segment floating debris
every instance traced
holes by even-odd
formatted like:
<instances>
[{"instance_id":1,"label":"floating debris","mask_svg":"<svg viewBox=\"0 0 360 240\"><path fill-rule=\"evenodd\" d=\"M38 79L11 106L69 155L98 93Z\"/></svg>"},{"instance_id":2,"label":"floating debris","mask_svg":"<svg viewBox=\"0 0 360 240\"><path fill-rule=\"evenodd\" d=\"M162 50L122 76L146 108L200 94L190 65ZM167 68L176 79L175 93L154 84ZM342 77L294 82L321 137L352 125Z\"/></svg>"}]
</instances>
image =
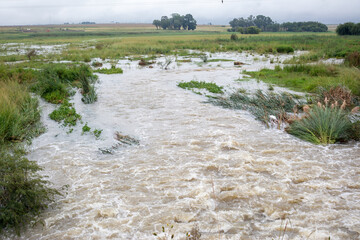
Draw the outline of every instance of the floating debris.
<instances>
[{"instance_id":1,"label":"floating debris","mask_svg":"<svg viewBox=\"0 0 360 240\"><path fill-rule=\"evenodd\" d=\"M99 152L100 150L102 154L113 154L115 150L116 150L121 147L126 146L134 145L138 145L140 144L139 140L138 140L127 135L124 135L118 132L116 132L114 138L119 142L109 148L99 148Z\"/></svg>"}]
</instances>

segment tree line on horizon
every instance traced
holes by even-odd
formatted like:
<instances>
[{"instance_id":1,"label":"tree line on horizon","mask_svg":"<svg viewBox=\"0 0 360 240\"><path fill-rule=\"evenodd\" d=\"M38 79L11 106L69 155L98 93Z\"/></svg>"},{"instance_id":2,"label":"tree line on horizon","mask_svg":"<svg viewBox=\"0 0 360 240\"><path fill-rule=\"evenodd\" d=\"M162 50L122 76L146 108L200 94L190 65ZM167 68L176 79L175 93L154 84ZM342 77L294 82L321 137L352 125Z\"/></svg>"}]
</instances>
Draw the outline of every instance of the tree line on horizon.
<instances>
[{"instance_id":1,"label":"tree line on horizon","mask_svg":"<svg viewBox=\"0 0 360 240\"><path fill-rule=\"evenodd\" d=\"M172 30L181 30L181 28L185 30L195 30L197 26L197 22L193 17L191 14L181 15L177 13L173 13L170 18L166 16L162 16L160 20L154 20L153 23L157 29L161 28L165 30L167 29Z\"/></svg>"},{"instance_id":2,"label":"tree line on horizon","mask_svg":"<svg viewBox=\"0 0 360 240\"><path fill-rule=\"evenodd\" d=\"M247 18L242 17L238 18L234 18L233 20L229 22L231 29L228 29L229 32L233 32L248 33L251 28L251 32L258 33L261 31L266 32L278 32L282 31L291 32L328 32L328 27L324 24L317 22L312 21L304 22L287 22L280 24L273 21L269 16L259 15L255 16L251 15Z\"/></svg>"},{"instance_id":3,"label":"tree line on horizon","mask_svg":"<svg viewBox=\"0 0 360 240\"><path fill-rule=\"evenodd\" d=\"M360 23L354 24L356 23L350 22L349 22L342 24L338 25L336 29L336 33L339 35L360 35Z\"/></svg>"}]
</instances>

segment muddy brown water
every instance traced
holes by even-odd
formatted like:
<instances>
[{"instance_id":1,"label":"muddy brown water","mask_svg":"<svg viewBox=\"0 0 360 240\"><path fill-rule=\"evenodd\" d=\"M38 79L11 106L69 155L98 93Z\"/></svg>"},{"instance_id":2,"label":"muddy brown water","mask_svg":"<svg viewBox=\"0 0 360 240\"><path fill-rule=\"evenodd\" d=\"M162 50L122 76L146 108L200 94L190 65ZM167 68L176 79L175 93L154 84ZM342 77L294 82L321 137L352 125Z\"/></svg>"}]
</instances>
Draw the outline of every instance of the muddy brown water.
<instances>
[{"instance_id":1,"label":"muddy brown water","mask_svg":"<svg viewBox=\"0 0 360 240\"><path fill-rule=\"evenodd\" d=\"M99 140L90 134L82 135L80 125L71 134L47 117L55 106L43 103L43 120L49 130L34 141L28 158L38 161L56 187L68 185L67 194L57 199L57 203L43 214L45 225L27 230L20 239L157 239L151 234L160 232L163 225L169 235L174 234L174 239L185 239L185 234L197 225L203 239L329 239L360 239L360 144L351 143L346 145L316 146L297 139L280 130L267 129L247 112L224 109L204 102L206 98L175 86L181 81L199 80L237 87L250 87L249 83L233 81L241 75L239 69L224 63L223 66L195 67L178 66L167 70L130 67L121 75L101 75L97 87L99 98L95 104L83 105L78 94L74 100L76 108L90 127L104 130ZM103 154L99 149L113 146L116 142L113 135L117 131L138 139L141 145L116 148L112 154ZM174 226L169 232L167 224Z\"/></svg>"}]
</instances>

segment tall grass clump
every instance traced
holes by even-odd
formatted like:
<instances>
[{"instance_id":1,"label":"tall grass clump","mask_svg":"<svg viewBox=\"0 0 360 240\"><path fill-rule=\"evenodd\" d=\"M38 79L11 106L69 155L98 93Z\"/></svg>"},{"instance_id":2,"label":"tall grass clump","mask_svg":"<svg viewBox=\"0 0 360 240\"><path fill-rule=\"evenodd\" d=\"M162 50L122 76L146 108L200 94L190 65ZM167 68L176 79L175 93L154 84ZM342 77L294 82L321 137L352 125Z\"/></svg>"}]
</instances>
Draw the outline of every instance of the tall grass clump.
<instances>
[{"instance_id":1,"label":"tall grass clump","mask_svg":"<svg viewBox=\"0 0 360 240\"><path fill-rule=\"evenodd\" d=\"M85 74L84 74L80 76L80 80L82 87L82 94L83 96L82 101L86 104L88 104L96 102L97 98L97 96L94 85L89 81L92 81L88 78L87 78Z\"/></svg>"},{"instance_id":2,"label":"tall grass clump","mask_svg":"<svg viewBox=\"0 0 360 240\"><path fill-rule=\"evenodd\" d=\"M38 101L29 94L23 86L16 82L8 80L0 83L0 144L4 144L4 142L9 141L22 141L30 135L35 132L35 125L39 124L40 117L40 113L38 109Z\"/></svg>"},{"instance_id":3,"label":"tall grass clump","mask_svg":"<svg viewBox=\"0 0 360 240\"><path fill-rule=\"evenodd\" d=\"M346 59L345 57L345 62L348 66L359 67L360 67L360 52L354 51L356 52L354 52L347 54Z\"/></svg>"},{"instance_id":4,"label":"tall grass clump","mask_svg":"<svg viewBox=\"0 0 360 240\"><path fill-rule=\"evenodd\" d=\"M40 215L43 210L48 208L50 203L54 201L56 196L60 194L57 190L49 187L49 182L45 180L38 172L42 170L35 161L30 161L24 157L25 153L23 150L16 149L11 153L7 153L0 148L0 235L4 231L8 232L14 230L18 236L21 232L29 223L34 224L41 222Z\"/></svg>"},{"instance_id":5,"label":"tall grass clump","mask_svg":"<svg viewBox=\"0 0 360 240\"><path fill-rule=\"evenodd\" d=\"M287 132L299 138L312 143L317 144L331 144L348 140L351 138L350 133L352 130L352 124L348 117L348 115L342 108L336 107L330 107L319 104L318 106L314 106L307 114L306 117L292 123L287 130Z\"/></svg>"},{"instance_id":6,"label":"tall grass clump","mask_svg":"<svg viewBox=\"0 0 360 240\"><path fill-rule=\"evenodd\" d=\"M249 95L240 91L236 92L232 94L228 97L219 98L210 100L213 104L232 109L237 109L250 111L254 115L256 119L264 123L269 127L269 123L274 120L279 124L283 123L287 121L288 117L287 113L292 112L296 109L302 104L296 97L290 94L285 92L280 94L274 93L263 93L260 89L253 95Z\"/></svg>"}]
</instances>

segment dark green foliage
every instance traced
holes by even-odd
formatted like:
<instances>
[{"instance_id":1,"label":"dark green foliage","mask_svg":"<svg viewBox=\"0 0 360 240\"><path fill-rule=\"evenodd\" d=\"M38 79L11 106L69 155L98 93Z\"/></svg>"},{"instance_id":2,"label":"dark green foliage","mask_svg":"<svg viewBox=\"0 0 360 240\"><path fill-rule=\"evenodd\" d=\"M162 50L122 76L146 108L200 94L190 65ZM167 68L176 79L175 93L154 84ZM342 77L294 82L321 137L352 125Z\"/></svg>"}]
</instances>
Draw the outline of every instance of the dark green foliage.
<instances>
[{"instance_id":1,"label":"dark green foliage","mask_svg":"<svg viewBox=\"0 0 360 240\"><path fill-rule=\"evenodd\" d=\"M87 124L86 122L85 124L82 128L82 133L84 134L86 132L90 132L91 129Z\"/></svg>"},{"instance_id":2,"label":"dark green foliage","mask_svg":"<svg viewBox=\"0 0 360 240\"><path fill-rule=\"evenodd\" d=\"M243 33L247 33L245 31L239 29L247 29L254 26L260 29L260 31L271 32L285 31L292 32L327 32L328 30L327 25L317 22L311 22L313 21L305 22L288 22L281 24L275 23L270 17L262 16L264 15L259 15L255 17L251 15L245 19L243 17L239 18L235 18L229 23L233 29L229 30L234 32L239 30ZM247 34L255 34L249 32Z\"/></svg>"},{"instance_id":3,"label":"dark green foliage","mask_svg":"<svg viewBox=\"0 0 360 240\"><path fill-rule=\"evenodd\" d=\"M77 121L81 119L81 117L78 113L77 115L75 108L71 107L74 105L66 101L64 101L59 108L53 111L49 116L51 119L57 122L63 122L63 126L75 126L77 122Z\"/></svg>"},{"instance_id":4,"label":"dark green foliage","mask_svg":"<svg viewBox=\"0 0 360 240\"><path fill-rule=\"evenodd\" d=\"M109 69L104 68L100 69L94 70L94 72L105 74L122 74L123 72L124 71L120 68L112 67Z\"/></svg>"},{"instance_id":5,"label":"dark green foliage","mask_svg":"<svg viewBox=\"0 0 360 240\"><path fill-rule=\"evenodd\" d=\"M205 89L212 93L223 93L222 88L224 87L220 87L218 86L214 83L203 82L195 81L192 81L188 82L182 82L178 84L178 86L184 89L191 89L195 88L200 89Z\"/></svg>"},{"instance_id":6,"label":"dark green foliage","mask_svg":"<svg viewBox=\"0 0 360 240\"><path fill-rule=\"evenodd\" d=\"M209 101L215 104L227 108L236 109L247 110L251 112L257 119L268 125L270 119L270 115L275 116L278 121L286 121L286 112L292 112L294 108L302 104L294 96L288 93L277 94L275 93L269 93L265 94L259 89L254 96L250 96L243 92L239 91L230 95L230 97L218 98Z\"/></svg>"},{"instance_id":7,"label":"dark green foliage","mask_svg":"<svg viewBox=\"0 0 360 240\"><path fill-rule=\"evenodd\" d=\"M171 18L166 17L168 16L163 16L162 15L161 20L154 20L153 23L158 30L161 26L161 28L165 30L165 29L174 30L181 30L182 27L185 30L195 30L197 26L197 22L193 17L191 14L181 15L177 13L173 13Z\"/></svg>"},{"instance_id":8,"label":"dark green foliage","mask_svg":"<svg viewBox=\"0 0 360 240\"><path fill-rule=\"evenodd\" d=\"M343 24L338 25L336 29L336 33L339 35L360 35L360 23L354 24L356 23L348 22Z\"/></svg>"},{"instance_id":9,"label":"dark green foliage","mask_svg":"<svg viewBox=\"0 0 360 240\"><path fill-rule=\"evenodd\" d=\"M40 221L39 217L42 211L48 207L49 203L53 202L55 198L59 193L58 191L52 188L48 187L49 182L43 179L45 178L37 173L42 169L34 161L30 161L24 157L25 152L20 150L16 150L11 154L3 152L0 148L0 233L4 230L14 230L19 235L28 223L36 223Z\"/></svg>"},{"instance_id":10,"label":"dark green foliage","mask_svg":"<svg viewBox=\"0 0 360 240\"><path fill-rule=\"evenodd\" d=\"M328 31L328 27L324 24L317 22L309 21L307 22L288 22L281 24L281 28L285 31L292 32L326 32Z\"/></svg>"},{"instance_id":11,"label":"dark green foliage","mask_svg":"<svg viewBox=\"0 0 360 240\"><path fill-rule=\"evenodd\" d=\"M346 141L351 138L352 124L348 117L348 113L338 107L333 108L326 106L314 106L307 115L303 118L299 120L293 122L287 130L291 134L303 140L311 142L315 144L332 144L338 142Z\"/></svg>"},{"instance_id":12,"label":"dark green foliage","mask_svg":"<svg viewBox=\"0 0 360 240\"><path fill-rule=\"evenodd\" d=\"M235 34L231 34L230 40L231 39L233 41L234 41L238 40L238 36Z\"/></svg>"},{"instance_id":13,"label":"dark green foliage","mask_svg":"<svg viewBox=\"0 0 360 240\"><path fill-rule=\"evenodd\" d=\"M294 49L292 47L288 46L280 46L276 48L277 52L280 53L293 53L294 51Z\"/></svg>"},{"instance_id":14,"label":"dark green foliage","mask_svg":"<svg viewBox=\"0 0 360 240\"><path fill-rule=\"evenodd\" d=\"M37 93L47 101L51 103L62 103L69 97L74 93L70 90L72 86L79 86L79 83L86 87L86 85L83 85L85 78L85 81L90 83L95 81L96 77L92 73L89 67L84 65L68 67L68 66L61 64L51 64L42 69L38 74L37 82L32 86L32 90Z\"/></svg>"},{"instance_id":15,"label":"dark green foliage","mask_svg":"<svg viewBox=\"0 0 360 240\"><path fill-rule=\"evenodd\" d=\"M251 27L244 28L243 33L246 34L259 34L261 31L261 29L255 26L249 26Z\"/></svg>"},{"instance_id":16,"label":"dark green foliage","mask_svg":"<svg viewBox=\"0 0 360 240\"><path fill-rule=\"evenodd\" d=\"M95 129L93 132L94 136L97 138L99 138L103 130L101 129Z\"/></svg>"},{"instance_id":17,"label":"dark green foliage","mask_svg":"<svg viewBox=\"0 0 360 240\"><path fill-rule=\"evenodd\" d=\"M231 25L232 29L233 32L237 31L246 34L255 34L260 32L261 31L277 31L279 30L278 26L280 26L274 22L270 17L262 16L264 15L259 15L255 17L251 15L248 18L244 19L243 17L237 18L235 18L231 21L228 23ZM257 27L255 28L249 28L251 27Z\"/></svg>"}]
</instances>

